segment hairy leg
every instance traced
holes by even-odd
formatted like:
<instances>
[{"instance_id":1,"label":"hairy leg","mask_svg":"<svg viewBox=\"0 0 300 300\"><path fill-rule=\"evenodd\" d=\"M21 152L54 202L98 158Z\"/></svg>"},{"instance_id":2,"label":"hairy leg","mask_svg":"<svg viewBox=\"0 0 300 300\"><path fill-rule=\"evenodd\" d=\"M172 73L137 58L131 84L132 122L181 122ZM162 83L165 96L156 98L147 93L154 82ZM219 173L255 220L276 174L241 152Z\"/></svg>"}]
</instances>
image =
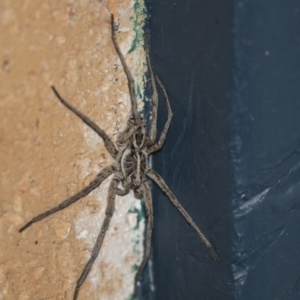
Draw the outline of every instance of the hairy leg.
<instances>
[{"instance_id":1,"label":"hairy leg","mask_svg":"<svg viewBox=\"0 0 300 300\"><path fill-rule=\"evenodd\" d=\"M142 186L143 190L143 193L145 204L147 218L146 233L145 241L144 256L139 268L135 276L135 290L137 286L137 283L139 280L150 255L151 245L151 240L153 228L153 223L154 219L153 216L153 212L152 197L150 188L148 183L145 181Z\"/></svg>"},{"instance_id":2,"label":"hairy leg","mask_svg":"<svg viewBox=\"0 0 300 300\"><path fill-rule=\"evenodd\" d=\"M149 47L148 36L146 36L145 40L145 44L146 56L150 77L151 85L153 94L152 95L152 116L150 134L150 139L154 144L156 140L157 130L157 121L158 101L158 95L154 76L152 66L149 55Z\"/></svg>"},{"instance_id":3,"label":"hairy leg","mask_svg":"<svg viewBox=\"0 0 300 300\"><path fill-rule=\"evenodd\" d=\"M111 28L112 40L116 51L119 57L121 62L128 81L129 92L130 94L132 114L136 122L139 123L140 119L140 117L137 106L137 100L135 92L135 83L131 73L128 67L124 57L117 42L115 34L114 21L114 17L115 16L111 15Z\"/></svg>"},{"instance_id":4,"label":"hairy leg","mask_svg":"<svg viewBox=\"0 0 300 300\"><path fill-rule=\"evenodd\" d=\"M167 120L165 124L164 128L160 137L159 141L149 149L149 154L150 154L157 151L161 149L166 139L167 133L169 129L172 119L173 116L171 108L167 94L165 88L157 76L155 78L163 92L167 107Z\"/></svg>"},{"instance_id":5,"label":"hairy leg","mask_svg":"<svg viewBox=\"0 0 300 300\"><path fill-rule=\"evenodd\" d=\"M115 165L111 165L106 168L102 170L88 186L84 188L79 192L69 198L65 200L57 206L43 213L38 215L22 227L19 231L20 232L21 232L26 229L34 223L35 223L57 212L58 211L62 210L80 199L86 196L93 190L99 186L103 181L105 179L114 172L115 168Z\"/></svg>"},{"instance_id":6,"label":"hairy leg","mask_svg":"<svg viewBox=\"0 0 300 300\"><path fill-rule=\"evenodd\" d=\"M59 101L64 105L76 115L87 125L97 133L103 140L106 148L109 153L115 158L117 155L117 149L116 149L114 144L107 134L100 127L79 111L69 103L61 97L57 90L56 90L54 86L51 87Z\"/></svg>"},{"instance_id":7,"label":"hairy leg","mask_svg":"<svg viewBox=\"0 0 300 300\"><path fill-rule=\"evenodd\" d=\"M88 275L98 255L103 241L106 233L109 227L110 222L114 212L115 204L115 200L118 181L114 178L113 178L110 184L108 192L107 202L107 206L104 219L101 228L100 232L98 236L90 258L85 267L80 277L77 282L73 298L73 300L76 300L78 296L80 288L84 282Z\"/></svg>"},{"instance_id":8,"label":"hairy leg","mask_svg":"<svg viewBox=\"0 0 300 300\"><path fill-rule=\"evenodd\" d=\"M139 127L139 126L131 124L127 124L127 126L123 132L120 132L117 138L117 142L118 144L122 144L126 143L127 140L134 134L135 134Z\"/></svg>"},{"instance_id":9,"label":"hairy leg","mask_svg":"<svg viewBox=\"0 0 300 300\"><path fill-rule=\"evenodd\" d=\"M171 202L175 207L181 214L185 219L190 226L195 230L198 235L210 252L216 262L219 262L219 259L216 253L211 244L202 232L194 222L191 217L182 206L174 195L170 190L164 181L156 172L151 169L149 169L146 174L151 179L155 182L158 186L168 197Z\"/></svg>"}]
</instances>

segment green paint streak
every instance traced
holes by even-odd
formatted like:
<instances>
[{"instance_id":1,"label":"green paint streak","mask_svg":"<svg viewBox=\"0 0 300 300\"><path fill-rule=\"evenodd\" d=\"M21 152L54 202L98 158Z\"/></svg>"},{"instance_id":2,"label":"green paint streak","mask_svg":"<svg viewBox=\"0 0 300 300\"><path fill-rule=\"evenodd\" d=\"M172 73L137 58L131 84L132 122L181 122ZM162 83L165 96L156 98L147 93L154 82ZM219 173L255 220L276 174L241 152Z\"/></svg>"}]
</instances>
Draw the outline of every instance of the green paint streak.
<instances>
[{"instance_id":1,"label":"green paint streak","mask_svg":"<svg viewBox=\"0 0 300 300\"><path fill-rule=\"evenodd\" d=\"M138 208L132 207L128 210L128 214L132 213L137 214L137 222L134 228L132 229L135 230L139 229L140 223L141 221L145 219L144 206L143 204L141 210L136 209ZM142 198L142 205L144 200Z\"/></svg>"},{"instance_id":2,"label":"green paint streak","mask_svg":"<svg viewBox=\"0 0 300 300\"><path fill-rule=\"evenodd\" d=\"M144 32L143 30L144 20L146 17L146 10L144 2L144 0L132 0L134 1L133 10L133 16L131 19L133 23L133 29L135 33L135 36L131 44L131 46L128 52L128 54L132 53L133 52L137 49L141 47L143 47L144 41ZM139 86L136 82L136 86L135 88L137 96L140 100L143 100L143 94L144 86ZM137 74L137 76L141 76L143 77L145 76L141 74Z\"/></svg>"},{"instance_id":3,"label":"green paint streak","mask_svg":"<svg viewBox=\"0 0 300 300\"><path fill-rule=\"evenodd\" d=\"M129 298L127 299L130 300L137 300L139 299L135 297L134 294L130 294Z\"/></svg>"},{"instance_id":4,"label":"green paint streak","mask_svg":"<svg viewBox=\"0 0 300 300\"><path fill-rule=\"evenodd\" d=\"M140 85L137 85L136 88L136 90L137 98L138 96L141 100L142 98L141 88Z\"/></svg>"},{"instance_id":5,"label":"green paint streak","mask_svg":"<svg viewBox=\"0 0 300 300\"><path fill-rule=\"evenodd\" d=\"M139 266L136 264L134 264L131 269L133 271L131 272L136 272L138 270Z\"/></svg>"},{"instance_id":6,"label":"green paint streak","mask_svg":"<svg viewBox=\"0 0 300 300\"><path fill-rule=\"evenodd\" d=\"M130 49L127 53L132 53L134 50L143 45L144 38L144 34L142 26L143 26L143 22L144 18L139 18L147 13L146 12L145 6L143 0L134 0L134 7L133 5L134 17L132 18L133 22L133 29L135 33L135 37L133 41Z\"/></svg>"}]
</instances>

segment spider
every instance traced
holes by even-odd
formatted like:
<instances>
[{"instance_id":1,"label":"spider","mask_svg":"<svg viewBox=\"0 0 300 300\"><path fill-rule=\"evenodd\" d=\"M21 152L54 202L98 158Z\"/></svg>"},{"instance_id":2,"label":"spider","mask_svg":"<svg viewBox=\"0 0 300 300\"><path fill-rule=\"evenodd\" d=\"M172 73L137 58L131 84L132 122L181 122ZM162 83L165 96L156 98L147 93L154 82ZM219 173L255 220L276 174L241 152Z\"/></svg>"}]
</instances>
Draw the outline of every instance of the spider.
<instances>
[{"instance_id":1,"label":"spider","mask_svg":"<svg viewBox=\"0 0 300 300\"><path fill-rule=\"evenodd\" d=\"M127 195L132 189L137 199L144 198L147 219L146 228L146 235L144 245L144 254L143 259L135 276L135 290L150 254L151 240L153 225L153 211L151 191L148 183L146 177L150 178L167 196L170 201L181 214L189 225L194 229L202 241L208 249L216 262L220 261L211 244L186 211L182 206L161 177L155 171L151 169L148 163L148 156L161 149L166 139L167 133L173 117L169 101L165 88L157 76L154 77L148 51L146 44L146 56L153 93L152 98L152 119L150 129L150 135L147 135L146 125L145 121L138 111L137 106L137 100L135 92L135 82L123 56L116 39L114 18L111 14L111 28L112 42L120 60L127 78L131 102L131 114L126 126L125 130L118 135L116 145L112 141L108 135L97 125L60 96L60 95L53 85L51 88L59 101L76 115L88 126L98 134L103 139L106 149L114 159L113 163L101 171L90 183L90 184L74 195L64 201L57 206L38 215L31 220L20 229L19 232L23 231L33 224L69 206L87 195L99 186L108 177L113 174L109 187L107 199L107 206L104 219L94 247L92 251L91 256L78 279L74 293L73 300L76 300L79 294L80 288L85 281L98 255L106 233L109 227L110 222L114 212L116 195L120 196ZM157 127L158 93L157 94L156 82L157 82L164 96L167 108L167 119L162 132L156 143Z\"/></svg>"}]
</instances>

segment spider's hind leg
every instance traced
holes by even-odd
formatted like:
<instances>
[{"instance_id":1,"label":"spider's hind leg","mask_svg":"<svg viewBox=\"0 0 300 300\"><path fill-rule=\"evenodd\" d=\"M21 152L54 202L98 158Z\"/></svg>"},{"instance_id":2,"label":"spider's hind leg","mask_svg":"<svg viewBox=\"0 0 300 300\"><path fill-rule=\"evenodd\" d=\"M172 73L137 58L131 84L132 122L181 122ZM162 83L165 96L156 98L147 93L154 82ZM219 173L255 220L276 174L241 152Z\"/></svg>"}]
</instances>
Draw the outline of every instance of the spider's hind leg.
<instances>
[{"instance_id":1,"label":"spider's hind leg","mask_svg":"<svg viewBox=\"0 0 300 300\"><path fill-rule=\"evenodd\" d=\"M103 181L105 179L114 172L115 168L115 166L114 165L110 165L99 173L93 181L91 181L89 185L84 188L79 192L69 198L65 200L57 206L45 212L40 214L35 217L21 228L20 228L19 232L22 232L34 223L35 223L69 206L80 199L86 196L92 191L100 185Z\"/></svg>"},{"instance_id":2,"label":"spider's hind leg","mask_svg":"<svg viewBox=\"0 0 300 300\"><path fill-rule=\"evenodd\" d=\"M107 203L107 207L105 212L105 216L102 224L100 232L98 236L90 258L85 267L80 277L77 282L73 298L73 300L76 300L78 296L80 288L85 281L98 255L104 239L106 233L109 227L110 222L114 212L115 206L115 199L117 190L118 180L115 178L113 178L110 184L108 192Z\"/></svg>"},{"instance_id":3,"label":"spider's hind leg","mask_svg":"<svg viewBox=\"0 0 300 300\"><path fill-rule=\"evenodd\" d=\"M151 191L148 183L145 181L142 186L143 186L143 193L145 204L147 218L146 233L145 241L144 246L144 254L143 259L135 276L135 286L134 284L135 292L135 296L136 294L137 284L140 279L141 276L150 255L151 245L151 240L153 228L153 220L154 222L153 213L153 209Z\"/></svg>"},{"instance_id":4,"label":"spider's hind leg","mask_svg":"<svg viewBox=\"0 0 300 300\"><path fill-rule=\"evenodd\" d=\"M175 196L164 181L156 172L151 169L150 168L147 172L147 176L156 183L159 188L166 194L170 201L174 206L180 213L184 218L186 221L194 230L208 249L216 262L219 262L219 258L214 249L209 241L203 233L198 227L195 223L191 217L179 202Z\"/></svg>"}]
</instances>

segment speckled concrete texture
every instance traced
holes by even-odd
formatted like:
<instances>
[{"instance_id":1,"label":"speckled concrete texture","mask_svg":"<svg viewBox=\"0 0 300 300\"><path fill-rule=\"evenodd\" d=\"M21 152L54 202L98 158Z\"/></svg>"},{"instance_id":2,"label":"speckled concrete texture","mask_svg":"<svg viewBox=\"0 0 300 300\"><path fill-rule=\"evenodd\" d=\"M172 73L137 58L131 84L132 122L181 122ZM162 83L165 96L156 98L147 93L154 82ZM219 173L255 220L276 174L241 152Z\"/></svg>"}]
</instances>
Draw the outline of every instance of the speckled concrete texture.
<instances>
[{"instance_id":1,"label":"speckled concrete texture","mask_svg":"<svg viewBox=\"0 0 300 300\"><path fill-rule=\"evenodd\" d=\"M36 215L55 206L87 185L100 170L109 165L112 161L100 138L69 111L59 103L49 86L54 85L63 97L91 118L115 140L117 134L123 127L130 110L130 103L126 78L112 43L110 33L110 13L114 14L119 24L117 39L141 91L144 84L145 58L141 39L137 40L138 33L137 24L143 24L143 3L128 0L104 1L40 1L36 0L17 2L0 0L0 11L0 182L0 299L10 300L45 299L72 299L75 285L88 259L104 215L109 178L97 189L82 200L34 225L20 234L18 229ZM116 198L116 210L97 260L87 280L82 287L79 299L130 299L133 289L134 270L140 261L143 249L144 222L140 215L141 203L131 195Z\"/></svg>"}]
</instances>

